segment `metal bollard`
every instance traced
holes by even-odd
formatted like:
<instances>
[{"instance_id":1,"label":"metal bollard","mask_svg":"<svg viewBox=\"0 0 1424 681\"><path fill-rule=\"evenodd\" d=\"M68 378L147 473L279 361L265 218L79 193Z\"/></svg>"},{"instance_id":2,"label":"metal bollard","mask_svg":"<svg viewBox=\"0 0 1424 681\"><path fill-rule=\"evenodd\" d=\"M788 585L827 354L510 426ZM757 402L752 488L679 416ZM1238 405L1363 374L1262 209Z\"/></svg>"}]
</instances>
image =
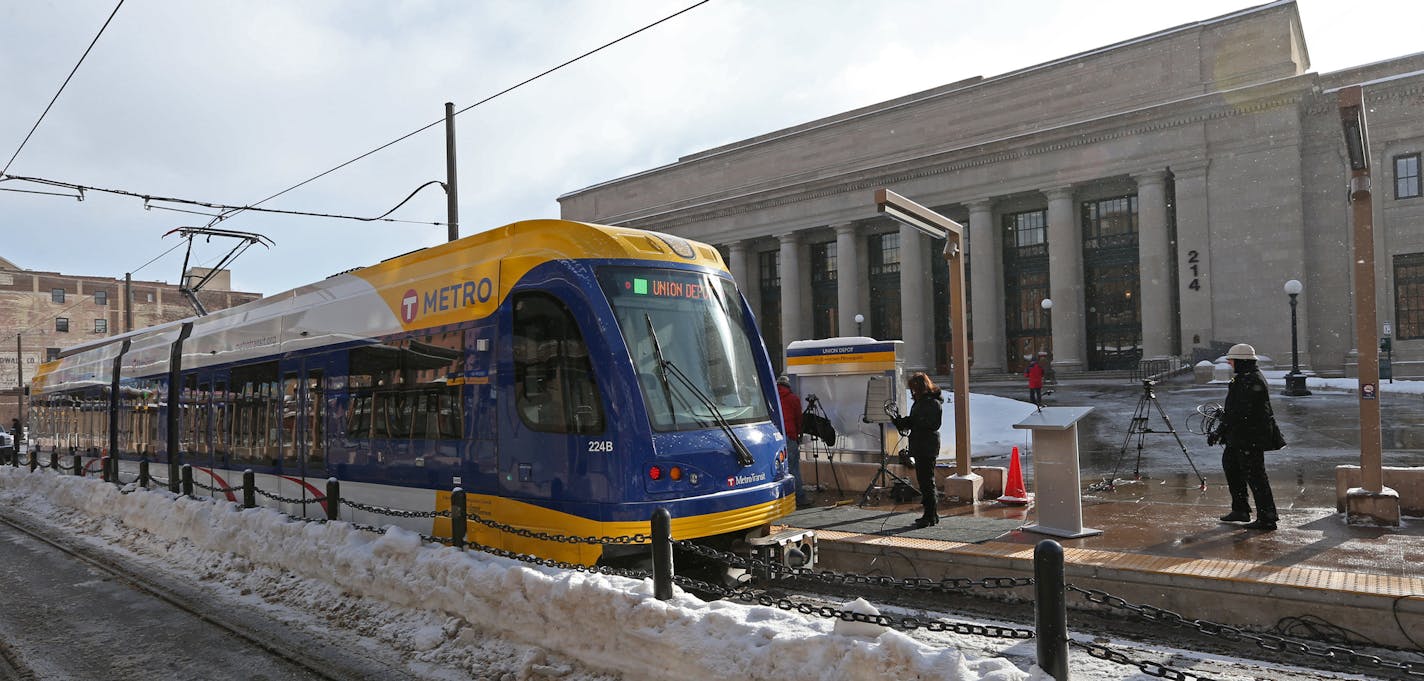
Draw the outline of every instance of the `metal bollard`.
<instances>
[{"instance_id":1,"label":"metal bollard","mask_svg":"<svg viewBox=\"0 0 1424 681\"><path fill-rule=\"evenodd\" d=\"M37 453L33 451L28 452L29 458L29 468L32 473L38 468L38 460ZM15 459L18 466L18 454L16 454Z\"/></svg>"},{"instance_id":2,"label":"metal bollard","mask_svg":"<svg viewBox=\"0 0 1424 681\"><path fill-rule=\"evenodd\" d=\"M671 520L669 511L660 507L654 511L651 519L652 551L654 574L654 594L657 599L667 601L673 596L672 580L674 571L670 528Z\"/></svg>"},{"instance_id":3,"label":"metal bollard","mask_svg":"<svg viewBox=\"0 0 1424 681\"><path fill-rule=\"evenodd\" d=\"M327 520L332 521L339 520L340 502L340 488L339 481L334 477L329 477L326 484L326 506Z\"/></svg>"},{"instance_id":4,"label":"metal bollard","mask_svg":"<svg viewBox=\"0 0 1424 681\"><path fill-rule=\"evenodd\" d=\"M49 465L52 470L58 472L60 467L58 461L57 452L51 450L50 457L50 463Z\"/></svg>"},{"instance_id":5,"label":"metal bollard","mask_svg":"<svg viewBox=\"0 0 1424 681\"><path fill-rule=\"evenodd\" d=\"M73 454L73 465L74 475L82 477L84 476L83 464L81 455L77 454Z\"/></svg>"},{"instance_id":6,"label":"metal bollard","mask_svg":"<svg viewBox=\"0 0 1424 681\"><path fill-rule=\"evenodd\" d=\"M182 496L193 497L193 475L191 465L187 464L183 464L181 468L182 486Z\"/></svg>"},{"instance_id":7,"label":"metal bollard","mask_svg":"<svg viewBox=\"0 0 1424 681\"><path fill-rule=\"evenodd\" d=\"M1054 540L1046 539L1036 544L1034 552L1035 601L1035 620L1037 647L1037 666L1058 681L1068 680L1068 641L1064 579L1064 553L1061 545Z\"/></svg>"},{"instance_id":8,"label":"metal bollard","mask_svg":"<svg viewBox=\"0 0 1424 681\"><path fill-rule=\"evenodd\" d=\"M149 462L147 458L142 458L139 463L139 476L138 483L141 488L147 489L150 479Z\"/></svg>"},{"instance_id":9,"label":"metal bollard","mask_svg":"<svg viewBox=\"0 0 1424 681\"><path fill-rule=\"evenodd\" d=\"M111 469L115 460L109 456L100 456L100 476L102 481L107 482L113 482L117 483L117 476L111 475Z\"/></svg>"},{"instance_id":10,"label":"metal bollard","mask_svg":"<svg viewBox=\"0 0 1424 681\"><path fill-rule=\"evenodd\" d=\"M451 492L450 503L451 536L452 546L463 551L465 545L467 522L466 492L461 488L457 487Z\"/></svg>"},{"instance_id":11,"label":"metal bollard","mask_svg":"<svg viewBox=\"0 0 1424 681\"><path fill-rule=\"evenodd\" d=\"M168 464L168 469L169 491L175 493L180 493L181 479L181 471L178 463L176 459L170 456Z\"/></svg>"},{"instance_id":12,"label":"metal bollard","mask_svg":"<svg viewBox=\"0 0 1424 681\"><path fill-rule=\"evenodd\" d=\"M255 474L250 468L243 471L243 508L253 508L256 506L255 495Z\"/></svg>"}]
</instances>

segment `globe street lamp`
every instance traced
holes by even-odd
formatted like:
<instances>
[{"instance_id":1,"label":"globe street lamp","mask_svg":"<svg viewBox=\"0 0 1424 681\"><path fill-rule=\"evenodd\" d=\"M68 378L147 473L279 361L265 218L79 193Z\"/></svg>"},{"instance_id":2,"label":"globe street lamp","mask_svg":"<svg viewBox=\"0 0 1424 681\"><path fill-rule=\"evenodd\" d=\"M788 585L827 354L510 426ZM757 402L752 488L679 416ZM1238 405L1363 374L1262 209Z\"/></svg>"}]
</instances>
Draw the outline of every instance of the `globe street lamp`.
<instances>
[{"instance_id":1,"label":"globe street lamp","mask_svg":"<svg viewBox=\"0 0 1424 681\"><path fill-rule=\"evenodd\" d=\"M1298 352L1297 313L1297 298L1304 288L1299 280L1291 279L1284 284L1284 291L1289 297L1291 313L1291 321L1292 371L1286 375L1286 386L1283 395L1288 396L1307 396L1312 394L1306 387L1305 377L1300 371Z\"/></svg>"},{"instance_id":2,"label":"globe street lamp","mask_svg":"<svg viewBox=\"0 0 1424 681\"><path fill-rule=\"evenodd\" d=\"M1051 343L1051 309L1053 308L1054 304L1051 298L1046 298L1041 301L1040 305L1043 310L1046 324L1043 325L1048 328L1050 335L1050 345ZM1047 372L1049 368L1045 367L1045 372Z\"/></svg>"},{"instance_id":3,"label":"globe street lamp","mask_svg":"<svg viewBox=\"0 0 1424 681\"><path fill-rule=\"evenodd\" d=\"M854 320L857 326L857 334L858 336L862 335L862 325L864 321L864 316L861 314L857 314L854 316Z\"/></svg>"}]
</instances>

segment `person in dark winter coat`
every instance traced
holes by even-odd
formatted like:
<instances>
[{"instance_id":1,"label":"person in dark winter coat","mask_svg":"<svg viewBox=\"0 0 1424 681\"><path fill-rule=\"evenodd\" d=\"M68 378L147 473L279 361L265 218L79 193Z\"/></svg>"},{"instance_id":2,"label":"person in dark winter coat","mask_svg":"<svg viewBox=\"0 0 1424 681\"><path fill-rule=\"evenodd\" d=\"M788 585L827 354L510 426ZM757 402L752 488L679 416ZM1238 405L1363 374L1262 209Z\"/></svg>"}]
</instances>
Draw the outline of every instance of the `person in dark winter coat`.
<instances>
[{"instance_id":1,"label":"person in dark winter coat","mask_svg":"<svg viewBox=\"0 0 1424 681\"><path fill-rule=\"evenodd\" d=\"M1232 511L1220 519L1227 522L1243 522L1251 519L1250 495L1255 497L1257 520L1248 523L1245 528L1268 531L1275 530L1278 517L1264 463L1264 450L1273 448L1273 415L1265 378L1257 367L1257 357L1252 346L1243 343L1232 346L1225 357L1234 369L1218 428L1208 436L1208 445L1225 444L1222 462L1232 503Z\"/></svg>"},{"instance_id":2,"label":"person in dark winter coat","mask_svg":"<svg viewBox=\"0 0 1424 681\"><path fill-rule=\"evenodd\" d=\"M895 426L900 431L909 431L909 452L915 463L916 475L924 509L923 516L913 522L918 527L924 527L938 523L936 491L934 469L940 448L940 432L943 410L943 396L941 391L925 373L915 373L908 380L913 402L909 415L892 419Z\"/></svg>"},{"instance_id":3,"label":"person in dark winter coat","mask_svg":"<svg viewBox=\"0 0 1424 681\"><path fill-rule=\"evenodd\" d=\"M801 426L802 406L801 400L790 387L790 378L784 375L777 378L777 387L783 415L783 424L787 440L788 468L795 480L796 502L798 507L807 505L809 501L802 490L799 451L799 443L802 432Z\"/></svg>"}]
</instances>

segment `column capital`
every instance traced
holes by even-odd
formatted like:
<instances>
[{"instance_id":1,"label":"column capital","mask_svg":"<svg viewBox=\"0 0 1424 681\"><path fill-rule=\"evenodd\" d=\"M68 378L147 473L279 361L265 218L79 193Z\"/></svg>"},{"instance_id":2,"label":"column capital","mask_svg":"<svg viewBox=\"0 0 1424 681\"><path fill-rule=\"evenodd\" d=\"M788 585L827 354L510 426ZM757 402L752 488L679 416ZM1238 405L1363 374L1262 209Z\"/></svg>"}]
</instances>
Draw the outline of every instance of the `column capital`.
<instances>
[{"instance_id":1,"label":"column capital","mask_svg":"<svg viewBox=\"0 0 1424 681\"><path fill-rule=\"evenodd\" d=\"M834 224L833 223L832 227L837 237L844 236L853 236L857 233L858 224L854 222L843 222Z\"/></svg>"},{"instance_id":2,"label":"column capital","mask_svg":"<svg viewBox=\"0 0 1424 681\"><path fill-rule=\"evenodd\" d=\"M1198 159L1180 163L1173 163L1169 167L1176 176L1197 176L1204 175L1207 171L1210 164L1210 159Z\"/></svg>"},{"instance_id":3,"label":"column capital","mask_svg":"<svg viewBox=\"0 0 1424 681\"><path fill-rule=\"evenodd\" d=\"M794 245L799 243L799 232L784 232L773 235L783 245Z\"/></svg>"},{"instance_id":4,"label":"column capital","mask_svg":"<svg viewBox=\"0 0 1424 681\"><path fill-rule=\"evenodd\" d=\"M989 198L984 199L976 199L965 202L965 206L972 212L992 212L996 200Z\"/></svg>"},{"instance_id":5,"label":"column capital","mask_svg":"<svg viewBox=\"0 0 1424 681\"><path fill-rule=\"evenodd\" d=\"M729 252L736 253L738 252L745 253L748 247L748 242L745 240L734 240L723 243L728 248Z\"/></svg>"},{"instance_id":6,"label":"column capital","mask_svg":"<svg viewBox=\"0 0 1424 681\"><path fill-rule=\"evenodd\" d=\"M1046 188L1040 190L1046 197L1049 201L1068 200L1073 200L1075 193L1074 185L1065 185Z\"/></svg>"},{"instance_id":7,"label":"column capital","mask_svg":"<svg viewBox=\"0 0 1424 681\"><path fill-rule=\"evenodd\" d=\"M1139 186L1146 185L1159 185L1165 182L1167 173L1165 169L1155 169L1131 174L1131 177L1136 181Z\"/></svg>"}]
</instances>

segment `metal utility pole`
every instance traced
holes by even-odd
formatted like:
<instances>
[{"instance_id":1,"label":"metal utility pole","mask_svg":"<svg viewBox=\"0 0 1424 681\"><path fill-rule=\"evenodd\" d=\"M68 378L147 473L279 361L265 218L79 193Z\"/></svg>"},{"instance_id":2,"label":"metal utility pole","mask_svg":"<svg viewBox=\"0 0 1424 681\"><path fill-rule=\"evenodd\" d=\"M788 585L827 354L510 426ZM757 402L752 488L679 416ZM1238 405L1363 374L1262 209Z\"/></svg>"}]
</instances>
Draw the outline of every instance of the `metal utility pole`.
<instances>
[{"instance_id":1,"label":"metal utility pole","mask_svg":"<svg viewBox=\"0 0 1424 681\"><path fill-rule=\"evenodd\" d=\"M132 287L131 273L126 273L124 281L124 306L125 332L129 332L133 330L133 310Z\"/></svg>"},{"instance_id":2,"label":"metal utility pole","mask_svg":"<svg viewBox=\"0 0 1424 681\"><path fill-rule=\"evenodd\" d=\"M1361 487L1349 489L1345 498L1348 524L1398 526L1400 522L1400 505L1397 491L1384 487L1382 470L1378 349L1374 241L1369 143L1362 87L1354 85L1340 89L1338 96L1339 108L1351 172L1349 197L1352 207L1355 310L1355 332L1358 351L1358 364L1361 464Z\"/></svg>"},{"instance_id":3,"label":"metal utility pole","mask_svg":"<svg viewBox=\"0 0 1424 681\"><path fill-rule=\"evenodd\" d=\"M984 478L972 472L970 458L969 383L964 263L967 254L963 246L964 227L955 221L886 189L876 189L875 200L878 211L931 237L945 239L944 256L949 267L951 346L951 372L953 385L956 446L956 474L946 480L946 496L959 498L962 503L972 504L977 502Z\"/></svg>"},{"instance_id":4,"label":"metal utility pole","mask_svg":"<svg viewBox=\"0 0 1424 681\"><path fill-rule=\"evenodd\" d=\"M12 434L15 451L19 451L18 447L21 440L21 434L25 417L23 368L22 361L22 355L21 334L17 333L16 338L17 395L17 418L20 422L22 427Z\"/></svg>"},{"instance_id":5,"label":"metal utility pole","mask_svg":"<svg viewBox=\"0 0 1424 681\"><path fill-rule=\"evenodd\" d=\"M445 105L445 115L447 166L447 180L445 184L447 195L447 207L448 241L453 241L459 239L458 216L458 203L456 161L455 132L453 103L448 101Z\"/></svg>"}]
</instances>

